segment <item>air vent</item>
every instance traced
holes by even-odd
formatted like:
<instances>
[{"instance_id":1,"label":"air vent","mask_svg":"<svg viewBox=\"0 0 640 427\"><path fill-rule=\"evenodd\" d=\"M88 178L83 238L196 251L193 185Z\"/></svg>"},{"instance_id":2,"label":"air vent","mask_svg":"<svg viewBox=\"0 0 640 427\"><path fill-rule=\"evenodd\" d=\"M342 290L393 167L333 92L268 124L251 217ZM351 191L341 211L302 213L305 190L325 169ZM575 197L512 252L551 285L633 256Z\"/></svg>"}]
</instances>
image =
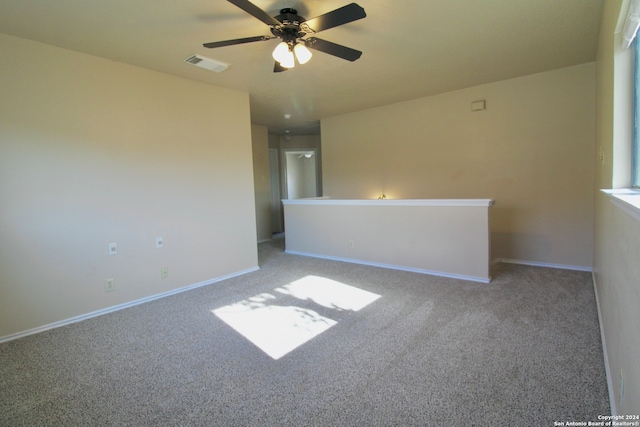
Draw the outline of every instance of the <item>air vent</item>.
<instances>
[{"instance_id":1,"label":"air vent","mask_svg":"<svg viewBox=\"0 0 640 427\"><path fill-rule=\"evenodd\" d=\"M194 54L183 61L207 70L212 71L219 73L225 70L229 67L229 64L214 60L200 55Z\"/></svg>"}]
</instances>

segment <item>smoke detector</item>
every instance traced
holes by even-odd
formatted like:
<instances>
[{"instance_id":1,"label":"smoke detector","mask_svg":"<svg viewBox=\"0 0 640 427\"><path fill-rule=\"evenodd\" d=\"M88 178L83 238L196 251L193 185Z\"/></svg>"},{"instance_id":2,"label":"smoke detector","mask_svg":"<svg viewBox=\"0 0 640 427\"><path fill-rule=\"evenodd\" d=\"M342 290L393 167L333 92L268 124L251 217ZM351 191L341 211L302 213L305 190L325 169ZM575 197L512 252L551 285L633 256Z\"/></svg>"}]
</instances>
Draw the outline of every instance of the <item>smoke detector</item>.
<instances>
[{"instance_id":1,"label":"smoke detector","mask_svg":"<svg viewBox=\"0 0 640 427\"><path fill-rule=\"evenodd\" d=\"M198 67L214 72L219 73L226 70L230 65L198 54L194 54L183 61L189 63Z\"/></svg>"}]
</instances>

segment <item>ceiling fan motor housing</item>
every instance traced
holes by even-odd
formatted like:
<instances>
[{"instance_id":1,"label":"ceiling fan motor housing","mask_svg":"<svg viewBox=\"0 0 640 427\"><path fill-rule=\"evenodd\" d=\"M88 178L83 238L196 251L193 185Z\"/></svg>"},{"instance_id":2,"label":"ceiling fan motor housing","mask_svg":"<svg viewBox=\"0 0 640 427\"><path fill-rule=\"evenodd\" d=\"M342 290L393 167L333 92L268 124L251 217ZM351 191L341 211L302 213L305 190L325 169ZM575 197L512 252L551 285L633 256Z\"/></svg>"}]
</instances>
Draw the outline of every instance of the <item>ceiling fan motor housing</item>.
<instances>
[{"instance_id":1,"label":"ceiling fan motor housing","mask_svg":"<svg viewBox=\"0 0 640 427\"><path fill-rule=\"evenodd\" d=\"M294 43L296 40L305 36L306 32L301 30L300 25L305 19L297 14L297 10L292 8L284 8L280 10L280 15L273 17L278 21L282 23L282 25L277 27L271 27L271 31L274 36L282 38L282 40L288 43Z\"/></svg>"}]
</instances>

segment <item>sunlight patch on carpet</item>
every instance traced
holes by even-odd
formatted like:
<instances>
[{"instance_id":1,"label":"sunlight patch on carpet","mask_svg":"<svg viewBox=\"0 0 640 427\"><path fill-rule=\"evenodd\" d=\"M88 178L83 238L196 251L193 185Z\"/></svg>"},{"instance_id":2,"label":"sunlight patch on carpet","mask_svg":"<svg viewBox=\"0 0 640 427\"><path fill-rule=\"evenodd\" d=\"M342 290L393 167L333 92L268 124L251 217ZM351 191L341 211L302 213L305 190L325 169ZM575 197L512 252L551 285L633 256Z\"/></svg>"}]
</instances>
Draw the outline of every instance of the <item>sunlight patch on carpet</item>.
<instances>
[{"instance_id":1,"label":"sunlight patch on carpet","mask_svg":"<svg viewBox=\"0 0 640 427\"><path fill-rule=\"evenodd\" d=\"M317 276L307 276L303 278L277 288L271 293L263 293L227 306L211 311L218 317L271 357L276 360L338 323L337 321L322 315L310 308L291 304L291 297L303 301L307 301L330 310L356 312L378 299L379 295L333 280Z\"/></svg>"}]
</instances>

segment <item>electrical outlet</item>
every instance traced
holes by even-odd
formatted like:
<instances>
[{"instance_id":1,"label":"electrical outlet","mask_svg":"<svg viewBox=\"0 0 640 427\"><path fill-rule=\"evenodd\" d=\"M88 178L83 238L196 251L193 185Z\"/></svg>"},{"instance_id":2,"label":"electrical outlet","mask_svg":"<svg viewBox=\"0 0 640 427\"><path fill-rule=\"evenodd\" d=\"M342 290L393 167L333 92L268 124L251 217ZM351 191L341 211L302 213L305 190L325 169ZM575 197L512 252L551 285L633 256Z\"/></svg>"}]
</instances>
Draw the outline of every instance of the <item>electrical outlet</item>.
<instances>
[{"instance_id":1,"label":"electrical outlet","mask_svg":"<svg viewBox=\"0 0 640 427\"><path fill-rule=\"evenodd\" d=\"M168 278L169 274L168 269L168 267L164 267L162 268L161 269L161 278Z\"/></svg>"},{"instance_id":2,"label":"electrical outlet","mask_svg":"<svg viewBox=\"0 0 640 427\"><path fill-rule=\"evenodd\" d=\"M156 237L156 247L159 248L163 248L164 244L163 237Z\"/></svg>"},{"instance_id":3,"label":"electrical outlet","mask_svg":"<svg viewBox=\"0 0 640 427\"><path fill-rule=\"evenodd\" d=\"M116 255L117 253L117 243L113 242L115 243L109 243L108 248L108 254L111 255Z\"/></svg>"},{"instance_id":4,"label":"electrical outlet","mask_svg":"<svg viewBox=\"0 0 640 427\"><path fill-rule=\"evenodd\" d=\"M110 292L115 291L115 280L112 278L107 278L109 279L105 279L105 292Z\"/></svg>"}]
</instances>

